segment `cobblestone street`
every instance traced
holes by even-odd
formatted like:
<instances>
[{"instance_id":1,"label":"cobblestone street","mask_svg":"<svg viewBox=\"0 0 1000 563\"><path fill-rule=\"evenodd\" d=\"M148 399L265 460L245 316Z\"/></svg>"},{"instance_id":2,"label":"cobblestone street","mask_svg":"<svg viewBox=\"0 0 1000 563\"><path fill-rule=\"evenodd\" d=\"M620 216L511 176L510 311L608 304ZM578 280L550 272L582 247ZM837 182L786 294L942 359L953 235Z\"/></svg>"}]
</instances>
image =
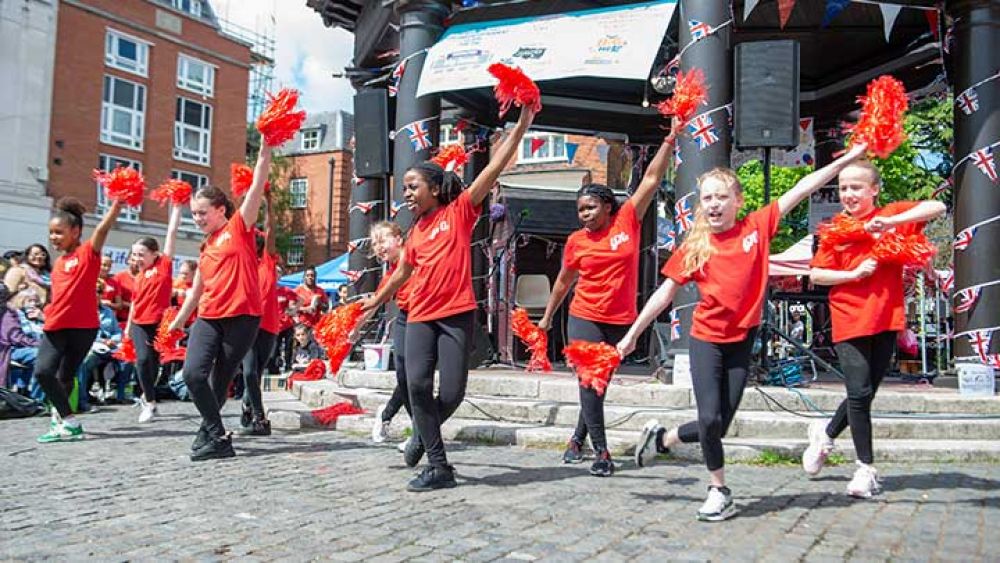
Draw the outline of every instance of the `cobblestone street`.
<instances>
[{"instance_id":1,"label":"cobblestone street","mask_svg":"<svg viewBox=\"0 0 1000 563\"><path fill-rule=\"evenodd\" d=\"M990 560L999 552L987 543L1000 519L1000 467L987 464L883 465L885 494L877 501L852 501L842 493L854 467L847 465L827 469L818 479L808 480L797 467L729 466L729 480L741 512L736 519L716 524L698 523L693 516L705 497L705 472L700 465L665 463L640 471L628 460L619 460L619 472L609 480L590 477L586 465L562 466L556 451L453 445L449 457L459 472L457 489L419 495L403 491L411 475L393 444L371 445L366 438L335 432L276 434L266 438L235 437L236 459L192 464L186 455L197 424L192 404L175 402L161 405L161 419L148 426L136 425L137 409L113 406L82 418L89 437L82 443L39 445L34 440L48 425L44 418L0 422L0 455L6 483L0 489L0 560L286 559L401 560L689 560ZM229 403L227 426L237 426L236 407Z\"/></svg>"}]
</instances>

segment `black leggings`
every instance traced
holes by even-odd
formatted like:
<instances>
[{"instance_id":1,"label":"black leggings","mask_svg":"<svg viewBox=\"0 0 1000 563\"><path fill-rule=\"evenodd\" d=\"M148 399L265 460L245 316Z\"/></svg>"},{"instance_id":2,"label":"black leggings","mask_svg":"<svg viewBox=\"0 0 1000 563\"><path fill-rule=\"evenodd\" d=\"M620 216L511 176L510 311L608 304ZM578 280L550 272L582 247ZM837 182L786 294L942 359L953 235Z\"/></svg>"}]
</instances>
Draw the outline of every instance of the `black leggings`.
<instances>
[{"instance_id":1,"label":"black leggings","mask_svg":"<svg viewBox=\"0 0 1000 563\"><path fill-rule=\"evenodd\" d=\"M261 379L266 366L275 346L277 335L262 329L258 331L253 345L244 357L242 363L242 369L244 380L243 405L251 410L254 419L264 419L264 409L262 400Z\"/></svg>"},{"instance_id":2,"label":"black leggings","mask_svg":"<svg viewBox=\"0 0 1000 563\"><path fill-rule=\"evenodd\" d=\"M412 417L412 413L409 401L408 387L406 380L405 355L405 337L407 313L400 310L393 327L393 349L397 384L389 400L386 404L382 414L382 422L390 422L401 408L405 408L408 414Z\"/></svg>"},{"instance_id":3,"label":"black leggings","mask_svg":"<svg viewBox=\"0 0 1000 563\"><path fill-rule=\"evenodd\" d=\"M575 442L582 445L589 434L592 446L595 451L603 451L607 449L603 408L605 395L599 395L593 389L581 387L579 391L580 395L580 412L576 428L572 438ZM628 331L630 325L620 325L596 322L583 319L570 315L568 321L568 338L570 342L577 340L589 342L603 342L615 346Z\"/></svg>"},{"instance_id":4,"label":"black leggings","mask_svg":"<svg viewBox=\"0 0 1000 563\"><path fill-rule=\"evenodd\" d=\"M757 327L751 329L744 340L731 343L716 343L703 341L691 336L690 341L690 353L692 384L697 407L698 419L681 425L678 429L679 439L685 443L700 443L708 471L724 468L724 456L722 439L726 434L740 404L747 379L752 348L757 335Z\"/></svg>"},{"instance_id":5,"label":"black leggings","mask_svg":"<svg viewBox=\"0 0 1000 563\"><path fill-rule=\"evenodd\" d=\"M419 438L426 449L429 464L436 466L448 465L440 427L457 409L464 398L468 378L469 360L469 348L472 342L474 310L435 320L407 323L405 340L406 376L413 419ZM435 366L438 370L440 382L438 398L434 397L434 380Z\"/></svg>"},{"instance_id":6,"label":"black leggings","mask_svg":"<svg viewBox=\"0 0 1000 563\"><path fill-rule=\"evenodd\" d=\"M133 342L136 354L136 367L142 392L147 402L156 400L155 384L159 365L159 354L153 347L157 332L158 324L138 324L132 323L129 336Z\"/></svg>"},{"instance_id":7,"label":"black leggings","mask_svg":"<svg viewBox=\"0 0 1000 563\"><path fill-rule=\"evenodd\" d=\"M857 457L862 463L869 464L873 463L871 404L878 388L889 368L896 341L896 333L891 330L873 335L855 338L835 344L835 350L846 378L847 399L842 401L826 430L828 437L835 438L846 428L850 426Z\"/></svg>"},{"instance_id":8,"label":"black leggings","mask_svg":"<svg viewBox=\"0 0 1000 563\"><path fill-rule=\"evenodd\" d=\"M94 329L64 329L44 332L39 346L33 374L49 400L61 417L69 417L72 413L68 398L72 392L78 368L92 346L98 331ZM79 393L86 393L85 389L80 389Z\"/></svg>"},{"instance_id":9,"label":"black leggings","mask_svg":"<svg viewBox=\"0 0 1000 563\"><path fill-rule=\"evenodd\" d=\"M283 371L290 371L292 363L292 350L294 343L294 327L289 327L279 332L276 337L275 350L269 361L269 368L272 373L280 373ZM279 366L279 358L280 360L280 369Z\"/></svg>"},{"instance_id":10,"label":"black leggings","mask_svg":"<svg viewBox=\"0 0 1000 563\"><path fill-rule=\"evenodd\" d=\"M261 317L244 315L234 317L215 319L198 318L191 327L183 370L184 380L194 403L203 419L202 424L210 436L222 437L225 433L220 411L227 397L228 387L241 361L255 341Z\"/></svg>"}]
</instances>

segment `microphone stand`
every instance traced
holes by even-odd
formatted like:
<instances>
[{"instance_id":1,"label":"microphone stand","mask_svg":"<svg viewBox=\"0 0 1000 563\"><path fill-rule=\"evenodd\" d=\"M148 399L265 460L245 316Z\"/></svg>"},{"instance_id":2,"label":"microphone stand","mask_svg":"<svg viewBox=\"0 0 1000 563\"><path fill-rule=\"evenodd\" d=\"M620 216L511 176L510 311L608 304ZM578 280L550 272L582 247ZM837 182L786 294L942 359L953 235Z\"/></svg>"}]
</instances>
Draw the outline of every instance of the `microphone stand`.
<instances>
[{"instance_id":1,"label":"microphone stand","mask_svg":"<svg viewBox=\"0 0 1000 563\"><path fill-rule=\"evenodd\" d=\"M512 248L517 239L519 229L524 219L530 216L530 209L522 209L515 220L510 234L494 255L490 270L487 275L491 280L498 274L500 266L504 257ZM499 343L500 338L499 330L495 330L493 336L493 350L491 356L481 365L484 367L505 363L500 360ZM501 304L508 304L505 296L501 296L498 279L496 284L497 306L495 313L496 317L494 326L499 327L499 310Z\"/></svg>"}]
</instances>

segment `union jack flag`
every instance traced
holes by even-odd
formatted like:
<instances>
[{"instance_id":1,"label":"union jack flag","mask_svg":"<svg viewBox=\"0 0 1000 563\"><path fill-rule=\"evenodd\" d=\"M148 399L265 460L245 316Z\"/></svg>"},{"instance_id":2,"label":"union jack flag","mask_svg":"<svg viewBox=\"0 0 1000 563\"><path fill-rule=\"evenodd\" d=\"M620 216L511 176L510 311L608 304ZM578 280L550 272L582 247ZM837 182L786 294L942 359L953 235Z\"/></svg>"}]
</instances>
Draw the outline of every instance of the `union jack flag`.
<instances>
[{"instance_id":1,"label":"union jack flag","mask_svg":"<svg viewBox=\"0 0 1000 563\"><path fill-rule=\"evenodd\" d=\"M405 59L394 67L387 85L387 89L390 97L394 97L398 94L399 84L405 71L406 61Z\"/></svg>"},{"instance_id":2,"label":"union jack flag","mask_svg":"<svg viewBox=\"0 0 1000 563\"><path fill-rule=\"evenodd\" d=\"M970 311L975 305L978 299L981 289L977 287L972 288L967 288L958 292L955 297L959 300L958 304L954 306L954 312L959 313L964 313Z\"/></svg>"},{"instance_id":3,"label":"union jack flag","mask_svg":"<svg viewBox=\"0 0 1000 563\"><path fill-rule=\"evenodd\" d=\"M937 199L939 196L948 191L951 190L953 183L951 178L947 178L938 185L932 193L932 199Z\"/></svg>"},{"instance_id":4,"label":"union jack flag","mask_svg":"<svg viewBox=\"0 0 1000 563\"><path fill-rule=\"evenodd\" d=\"M671 328L670 337L671 341L679 340L682 336L681 327L681 322L678 314L676 310L671 310L669 315L670 323L670 330Z\"/></svg>"},{"instance_id":5,"label":"union jack flag","mask_svg":"<svg viewBox=\"0 0 1000 563\"><path fill-rule=\"evenodd\" d=\"M366 246L371 239L368 237L364 237L362 238L356 239L348 241L348 253L353 253L359 248Z\"/></svg>"},{"instance_id":6,"label":"union jack flag","mask_svg":"<svg viewBox=\"0 0 1000 563\"><path fill-rule=\"evenodd\" d=\"M666 235L663 243L660 247L665 249L670 252L672 252L676 249L677 235L675 230L672 226Z\"/></svg>"},{"instance_id":7,"label":"union jack flag","mask_svg":"<svg viewBox=\"0 0 1000 563\"><path fill-rule=\"evenodd\" d=\"M992 335L992 330L976 330L967 334L971 346L976 352L979 357L984 360L988 354Z\"/></svg>"},{"instance_id":8,"label":"union jack flag","mask_svg":"<svg viewBox=\"0 0 1000 563\"><path fill-rule=\"evenodd\" d=\"M941 291L950 292L954 285L954 270L950 268L943 270L936 270L938 285Z\"/></svg>"},{"instance_id":9,"label":"union jack flag","mask_svg":"<svg viewBox=\"0 0 1000 563\"><path fill-rule=\"evenodd\" d=\"M390 207L390 218L395 218L401 208L404 207L402 203L396 201L392 201Z\"/></svg>"},{"instance_id":10,"label":"union jack flag","mask_svg":"<svg viewBox=\"0 0 1000 563\"><path fill-rule=\"evenodd\" d=\"M996 182L998 179L998 174L993 155L992 155L990 147L986 147L973 153L971 156L973 162L991 181Z\"/></svg>"},{"instance_id":11,"label":"union jack flag","mask_svg":"<svg viewBox=\"0 0 1000 563\"><path fill-rule=\"evenodd\" d=\"M954 240L953 247L954 251L964 251L970 245L978 227L973 227L964 229L958 233Z\"/></svg>"},{"instance_id":12,"label":"union jack flag","mask_svg":"<svg viewBox=\"0 0 1000 563\"><path fill-rule=\"evenodd\" d=\"M995 354L980 356L981 361L987 365L996 369L1000 369L1000 353Z\"/></svg>"},{"instance_id":13,"label":"union jack flag","mask_svg":"<svg viewBox=\"0 0 1000 563\"><path fill-rule=\"evenodd\" d=\"M666 76L673 76L677 74L680 70L680 56L676 56L668 62L663 71Z\"/></svg>"},{"instance_id":14,"label":"union jack flag","mask_svg":"<svg viewBox=\"0 0 1000 563\"><path fill-rule=\"evenodd\" d=\"M689 20L688 23L692 41L698 41L712 33L712 27L706 23L696 20Z\"/></svg>"},{"instance_id":15,"label":"union jack flag","mask_svg":"<svg viewBox=\"0 0 1000 563\"><path fill-rule=\"evenodd\" d=\"M960 94L956 99L955 102L966 115L970 115L979 109L978 93L971 88Z\"/></svg>"},{"instance_id":16,"label":"union jack flag","mask_svg":"<svg viewBox=\"0 0 1000 563\"><path fill-rule=\"evenodd\" d=\"M357 177L356 175L352 177L353 182L356 187L361 185L365 182L364 178Z\"/></svg>"},{"instance_id":17,"label":"union jack flag","mask_svg":"<svg viewBox=\"0 0 1000 563\"><path fill-rule=\"evenodd\" d=\"M693 225L693 212L690 201L690 194L683 197L675 203L675 218L677 237L691 229Z\"/></svg>"},{"instance_id":18,"label":"union jack flag","mask_svg":"<svg viewBox=\"0 0 1000 563\"><path fill-rule=\"evenodd\" d=\"M688 131L697 144L700 150L707 148L719 140L719 138L714 127L711 117L703 114L692 119L688 126Z\"/></svg>"},{"instance_id":19,"label":"union jack flag","mask_svg":"<svg viewBox=\"0 0 1000 563\"><path fill-rule=\"evenodd\" d=\"M433 144L426 123L431 119L426 119L414 122L404 127L409 137L411 143L415 151L430 149Z\"/></svg>"},{"instance_id":20,"label":"union jack flag","mask_svg":"<svg viewBox=\"0 0 1000 563\"><path fill-rule=\"evenodd\" d=\"M377 200L373 200L371 201L361 202L357 202L349 208L349 213L355 210L359 210L364 214L368 214L374 207L381 202Z\"/></svg>"},{"instance_id":21,"label":"union jack flag","mask_svg":"<svg viewBox=\"0 0 1000 563\"><path fill-rule=\"evenodd\" d=\"M676 170L683 162L681 155L680 147L679 143L675 141L674 150L674 169Z\"/></svg>"},{"instance_id":22,"label":"union jack flag","mask_svg":"<svg viewBox=\"0 0 1000 563\"><path fill-rule=\"evenodd\" d=\"M341 273L345 275L352 284L355 284L364 276L365 272L364 270L341 270Z\"/></svg>"}]
</instances>

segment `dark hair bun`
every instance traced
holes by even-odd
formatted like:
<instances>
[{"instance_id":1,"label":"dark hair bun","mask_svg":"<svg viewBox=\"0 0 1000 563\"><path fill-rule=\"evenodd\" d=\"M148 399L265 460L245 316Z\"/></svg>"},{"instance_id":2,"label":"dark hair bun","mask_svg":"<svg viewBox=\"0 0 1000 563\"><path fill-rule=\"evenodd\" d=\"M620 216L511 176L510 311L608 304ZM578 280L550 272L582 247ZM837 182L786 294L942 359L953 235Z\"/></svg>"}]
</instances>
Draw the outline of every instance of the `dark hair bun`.
<instances>
[{"instance_id":1,"label":"dark hair bun","mask_svg":"<svg viewBox=\"0 0 1000 563\"><path fill-rule=\"evenodd\" d=\"M82 219L83 215L86 213L86 209L80 200L74 197L67 196L59 199L55 205L58 210L74 215Z\"/></svg>"}]
</instances>

